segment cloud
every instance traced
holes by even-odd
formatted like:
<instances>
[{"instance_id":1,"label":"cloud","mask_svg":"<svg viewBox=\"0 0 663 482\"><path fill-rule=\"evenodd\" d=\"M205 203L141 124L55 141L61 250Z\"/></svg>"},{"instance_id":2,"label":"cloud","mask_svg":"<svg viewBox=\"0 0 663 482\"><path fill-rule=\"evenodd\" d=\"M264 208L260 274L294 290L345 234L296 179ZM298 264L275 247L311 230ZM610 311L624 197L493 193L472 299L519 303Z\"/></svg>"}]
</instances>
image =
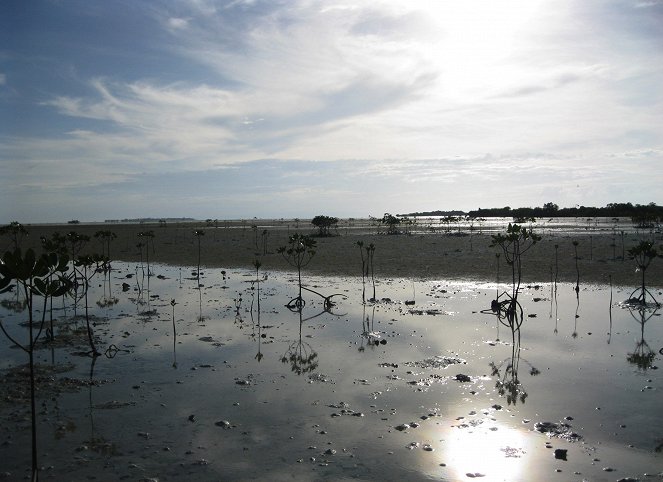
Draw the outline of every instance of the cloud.
<instances>
[{"instance_id":1,"label":"cloud","mask_svg":"<svg viewBox=\"0 0 663 482\"><path fill-rule=\"evenodd\" d=\"M189 24L189 19L173 17L172 17L168 19L167 23L169 27L175 30L185 30L188 28Z\"/></svg>"}]
</instances>

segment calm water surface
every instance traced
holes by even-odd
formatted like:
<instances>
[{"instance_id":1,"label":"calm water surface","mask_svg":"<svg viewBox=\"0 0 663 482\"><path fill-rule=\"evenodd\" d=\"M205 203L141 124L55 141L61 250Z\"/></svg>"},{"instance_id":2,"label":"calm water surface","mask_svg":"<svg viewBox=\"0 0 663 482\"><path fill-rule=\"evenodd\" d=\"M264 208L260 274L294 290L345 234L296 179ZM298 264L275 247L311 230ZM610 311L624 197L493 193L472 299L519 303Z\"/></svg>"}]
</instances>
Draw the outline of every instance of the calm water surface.
<instances>
[{"instance_id":1,"label":"calm water surface","mask_svg":"<svg viewBox=\"0 0 663 482\"><path fill-rule=\"evenodd\" d=\"M335 305L327 311L321 297L305 291L306 304L300 314L283 306L298 293L294 274L267 272L258 289L253 271L204 270L199 285L190 267L153 266L149 284L136 265L115 263L110 284L100 275L94 280L90 300L101 352L113 344L117 349L95 360L75 355L84 345L39 349L39 364L63 369L52 377L76 381L77 389L57 394L42 390L39 400L39 446L43 480L472 480L490 481L663 479L663 381L659 367L663 345L663 320L654 309L639 311L621 305L632 289L582 285L578 297L570 284L527 286L520 296L525 315L519 337L492 314L481 313L504 285L380 279L376 287L377 302L362 303L362 279L303 276L307 287L334 298ZM4 402L1 407L0 471L10 480L23 480L30 463L28 407ZM3 337L0 347L0 366L4 378L28 359ZM55 301L58 326L84 326L83 305L65 310ZM27 337L27 329L15 326L27 316L0 307L1 320L19 337ZM372 297L373 287L366 285L366 298Z\"/></svg>"}]
</instances>

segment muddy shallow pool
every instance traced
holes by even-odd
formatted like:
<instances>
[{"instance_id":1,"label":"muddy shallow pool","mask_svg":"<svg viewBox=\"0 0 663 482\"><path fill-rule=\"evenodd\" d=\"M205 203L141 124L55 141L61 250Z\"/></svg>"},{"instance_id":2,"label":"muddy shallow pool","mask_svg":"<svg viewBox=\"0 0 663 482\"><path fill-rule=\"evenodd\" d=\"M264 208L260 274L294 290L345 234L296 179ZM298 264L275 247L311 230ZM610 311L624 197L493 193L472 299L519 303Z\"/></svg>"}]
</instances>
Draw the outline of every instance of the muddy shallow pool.
<instances>
[{"instance_id":1,"label":"muddy shallow pool","mask_svg":"<svg viewBox=\"0 0 663 482\"><path fill-rule=\"evenodd\" d=\"M377 280L375 301L362 302L362 279L303 276L306 287L326 296L335 294L331 308L317 294L304 290L305 305L300 312L284 306L297 294L296 276L290 273L260 273L244 270L205 269L199 281L190 267L153 266L150 281L135 264L116 263L109 283L99 274L90 293L90 312L102 357L84 357L84 306L55 301L56 343L39 348L38 445L42 480L481 480L485 481L580 480L663 480L663 380L660 369L663 346L663 320L655 309L637 310L623 305L632 288L582 286L577 296L571 284L525 286L519 297L525 314L518 335L490 312L491 300L507 286L443 281ZM0 346L1 390L0 478L23 481L30 470L30 410L19 394L27 356L3 337ZM2 307L1 320L20 339L27 337L25 314ZM365 299L373 297L373 285L366 284Z\"/></svg>"}]
</instances>

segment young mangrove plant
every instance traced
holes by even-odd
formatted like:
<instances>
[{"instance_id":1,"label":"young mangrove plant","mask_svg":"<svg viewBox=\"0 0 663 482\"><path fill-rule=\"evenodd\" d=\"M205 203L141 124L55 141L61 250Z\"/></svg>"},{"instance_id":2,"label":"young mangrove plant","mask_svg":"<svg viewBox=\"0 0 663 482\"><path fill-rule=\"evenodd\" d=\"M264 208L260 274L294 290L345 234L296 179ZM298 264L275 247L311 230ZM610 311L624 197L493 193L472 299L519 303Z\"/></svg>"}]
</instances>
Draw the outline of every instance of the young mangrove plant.
<instances>
[{"instance_id":1,"label":"young mangrove plant","mask_svg":"<svg viewBox=\"0 0 663 482\"><path fill-rule=\"evenodd\" d=\"M635 261L637 271L641 272L641 286L634 290L629 297L628 303L646 305L647 303L647 294L658 308L660 304L652 294L646 287L645 280L646 271L651 263L658 255L657 249L654 247L652 242L642 240L639 244L629 249L628 252L629 258Z\"/></svg>"},{"instance_id":2,"label":"young mangrove plant","mask_svg":"<svg viewBox=\"0 0 663 482\"><path fill-rule=\"evenodd\" d=\"M579 291L579 277L580 277L579 273L578 258L579 260L578 253L578 247L579 243L577 240L573 240L572 243L574 247L574 254L576 273L577 274L576 281L576 285L574 289L577 294Z\"/></svg>"},{"instance_id":3,"label":"young mangrove plant","mask_svg":"<svg viewBox=\"0 0 663 482\"><path fill-rule=\"evenodd\" d=\"M75 266L82 275L83 285L83 292L85 303L85 314L88 340L90 347L90 351L85 354L94 358L102 354L97 349L94 340L94 336L89 316L89 308L88 295L90 282L97 272L101 272L105 270L108 262L107 258L98 254L91 255L79 256L75 261Z\"/></svg>"},{"instance_id":4,"label":"young mangrove plant","mask_svg":"<svg viewBox=\"0 0 663 482\"><path fill-rule=\"evenodd\" d=\"M362 303L365 303L365 283L367 270L366 261L364 257L364 245L363 241L357 241L356 244L359 248L362 266L361 270L362 278Z\"/></svg>"},{"instance_id":5,"label":"young mangrove plant","mask_svg":"<svg viewBox=\"0 0 663 482\"><path fill-rule=\"evenodd\" d=\"M12 281L16 281L22 289L27 303L28 319L28 343L20 343L14 336L10 334L0 318L0 329L13 344L28 354L29 362L31 417L32 481L38 481L36 408L35 397L35 374L34 351L38 340L44 328L47 302L49 298L62 295L71 289L71 281L65 274L68 269L68 258L54 253L43 254L38 258L32 249L28 249L23 256L20 249L5 252L0 265L0 293L7 291ZM38 297L42 298L41 307L41 320L37 325L33 317L36 310L34 303Z\"/></svg>"},{"instance_id":6,"label":"young mangrove plant","mask_svg":"<svg viewBox=\"0 0 663 482\"><path fill-rule=\"evenodd\" d=\"M373 290L373 295L370 301L375 302L376 300L376 288L374 272L374 260L375 246L372 242L366 247L367 257L367 273L370 267L370 272Z\"/></svg>"},{"instance_id":7,"label":"young mangrove plant","mask_svg":"<svg viewBox=\"0 0 663 482\"><path fill-rule=\"evenodd\" d=\"M95 233L93 237L100 241L102 249L100 254L110 260L111 259L110 250L110 242L117 238L117 236L113 231L107 230L100 230Z\"/></svg>"},{"instance_id":8,"label":"young mangrove plant","mask_svg":"<svg viewBox=\"0 0 663 482\"><path fill-rule=\"evenodd\" d=\"M177 304L175 299L171 299L170 304L172 308L172 316L173 338L173 362L172 367L177 369L176 348L176 342L177 334L176 330L175 313L175 305Z\"/></svg>"},{"instance_id":9,"label":"young mangrove plant","mask_svg":"<svg viewBox=\"0 0 663 482\"><path fill-rule=\"evenodd\" d=\"M9 237L12 250L14 251L20 248L22 243L23 238L28 235L28 230L20 223L16 221L12 221L10 224L0 227L0 236L5 236Z\"/></svg>"},{"instance_id":10,"label":"young mangrove plant","mask_svg":"<svg viewBox=\"0 0 663 482\"><path fill-rule=\"evenodd\" d=\"M511 299L516 300L519 292L522 278L522 256L534 246L537 242L541 240L541 236L534 233L532 229L528 229L518 224L513 224L509 223L505 234L502 233L492 236L491 247L498 246L503 252L506 263L511 267L512 273L512 286Z\"/></svg>"},{"instance_id":11,"label":"young mangrove plant","mask_svg":"<svg viewBox=\"0 0 663 482\"><path fill-rule=\"evenodd\" d=\"M146 258L147 274L148 278L153 275L150 270L149 253L151 246L154 253L154 239L155 235L153 231L149 230L151 231L139 232L137 235L143 244L145 248Z\"/></svg>"},{"instance_id":12,"label":"young mangrove plant","mask_svg":"<svg viewBox=\"0 0 663 482\"><path fill-rule=\"evenodd\" d=\"M198 262L196 275L197 277L198 286L200 289L200 276L201 254L201 240L204 235L205 235L205 231L201 229L194 231L194 235L197 239L198 257Z\"/></svg>"},{"instance_id":13,"label":"young mangrove plant","mask_svg":"<svg viewBox=\"0 0 663 482\"><path fill-rule=\"evenodd\" d=\"M289 237L287 246L280 247L277 252L282 255L286 262L297 269L298 277L298 285L299 289L298 296L292 299L286 306L292 309L300 310L305 304L302 294L302 289L301 272L302 268L308 265L315 254L316 241L307 235L295 234Z\"/></svg>"}]
</instances>

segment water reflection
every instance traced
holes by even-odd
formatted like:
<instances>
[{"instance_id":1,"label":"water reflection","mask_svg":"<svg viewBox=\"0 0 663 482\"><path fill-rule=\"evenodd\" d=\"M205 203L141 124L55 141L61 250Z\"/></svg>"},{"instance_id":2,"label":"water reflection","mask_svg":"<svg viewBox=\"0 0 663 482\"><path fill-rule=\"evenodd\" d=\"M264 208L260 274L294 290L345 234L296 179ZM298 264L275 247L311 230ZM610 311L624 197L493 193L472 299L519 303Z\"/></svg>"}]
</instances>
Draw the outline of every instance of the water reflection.
<instances>
[{"instance_id":1,"label":"water reflection","mask_svg":"<svg viewBox=\"0 0 663 482\"><path fill-rule=\"evenodd\" d=\"M281 358L281 362L285 364L289 363L292 371L298 375L312 372L318 368L318 353L312 348L310 344L302 340L302 329L304 321L319 316L322 312L312 317L305 319L302 318L302 309L298 310L299 320L299 336L298 340L291 341Z\"/></svg>"},{"instance_id":2,"label":"water reflection","mask_svg":"<svg viewBox=\"0 0 663 482\"><path fill-rule=\"evenodd\" d=\"M516 405L519 401L524 404L528 394L524 389L519 377L519 367L521 359L521 330L524 314L522 307L516 299L509 297L500 303L499 297L491 303L491 311L496 317L499 323L509 328L512 336L510 356L499 363L490 361L491 375L497 378L495 386L500 396L506 396L507 405ZM539 370L523 359L529 366L529 374L535 376L539 374Z\"/></svg>"},{"instance_id":3,"label":"water reflection","mask_svg":"<svg viewBox=\"0 0 663 482\"><path fill-rule=\"evenodd\" d=\"M629 313L640 326L640 340L636 342L636 346L633 352L627 354L627 361L632 364L636 365L639 369L645 371L652 367L652 363L656 357L656 353L645 340L644 337L645 324L657 313L658 309L648 310L643 306L635 307L628 306Z\"/></svg>"}]
</instances>

